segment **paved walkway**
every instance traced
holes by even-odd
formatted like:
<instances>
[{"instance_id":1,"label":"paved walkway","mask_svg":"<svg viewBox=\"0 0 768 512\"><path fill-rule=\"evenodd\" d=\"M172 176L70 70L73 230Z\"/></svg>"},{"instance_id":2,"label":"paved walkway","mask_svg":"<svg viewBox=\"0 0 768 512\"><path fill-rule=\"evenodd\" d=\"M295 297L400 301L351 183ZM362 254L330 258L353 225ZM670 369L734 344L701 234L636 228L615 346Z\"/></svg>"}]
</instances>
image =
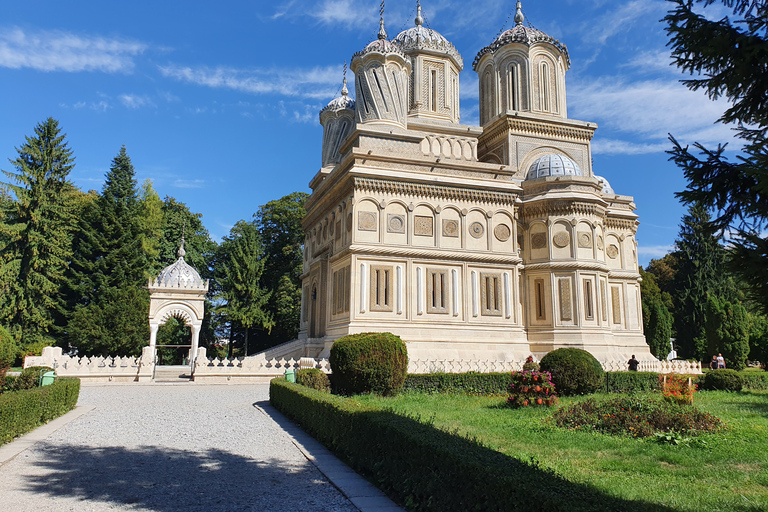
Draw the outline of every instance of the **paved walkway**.
<instances>
[{"instance_id":1,"label":"paved walkway","mask_svg":"<svg viewBox=\"0 0 768 512\"><path fill-rule=\"evenodd\" d=\"M392 512L402 510L269 406L267 385L210 386L193 384L175 385L137 385L83 386L76 411L0 449L0 509L18 512L80 511L174 511L345 512Z\"/></svg>"}]
</instances>

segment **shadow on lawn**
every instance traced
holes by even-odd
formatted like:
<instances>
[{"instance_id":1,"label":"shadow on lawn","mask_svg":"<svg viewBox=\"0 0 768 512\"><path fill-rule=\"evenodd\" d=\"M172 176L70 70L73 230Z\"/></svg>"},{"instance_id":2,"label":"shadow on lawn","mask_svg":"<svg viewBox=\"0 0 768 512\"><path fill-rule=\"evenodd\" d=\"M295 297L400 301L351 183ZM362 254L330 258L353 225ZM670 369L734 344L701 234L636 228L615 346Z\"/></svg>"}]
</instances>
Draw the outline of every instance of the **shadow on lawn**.
<instances>
[{"instance_id":1,"label":"shadow on lawn","mask_svg":"<svg viewBox=\"0 0 768 512\"><path fill-rule=\"evenodd\" d=\"M442 431L422 422L387 411L347 411L322 407L313 407L297 396L283 403L273 398L271 405L292 418L307 432L331 449L354 469L370 480L397 502L414 511L513 511L518 510L564 512L584 511L671 512L675 509L662 505L613 497L591 486L572 482L546 469L539 468L533 460L529 463L513 458L483 446L478 442Z\"/></svg>"},{"instance_id":2,"label":"shadow on lawn","mask_svg":"<svg viewBox=\"0 0 768 512\"><path fill-rule=\"evenodd\" d=\"M748 410L768 418L768 395L764 392L754 392L750 390L744 390L735 394L738 395L747 395L755 398L755 401L749 403L738 401L723 401L724 404L730 406Z\"/></svg>"},{"instance_id":3,"label":"shadow on lawn","mask_svg":"<svg viewBox=\"0 0 768 512\"><path fill-rule=\"evenodd\" d=\"M160 512L181 511L243 511L348 510L355 510L332 486L323 479L311 464L291 464L274 460L255 460L216 449L198 452L154 447L125 448L120 446L101 448L74 446L47 445L42 448L44 456L40 465L51 473L41 476L26 476L25 491L54 498L71 497L86 502L102 502ZM91 503L82 510L89 509L95 504ZM330 498L330 503L322 497Z\"/></svg>"}]
</instances>

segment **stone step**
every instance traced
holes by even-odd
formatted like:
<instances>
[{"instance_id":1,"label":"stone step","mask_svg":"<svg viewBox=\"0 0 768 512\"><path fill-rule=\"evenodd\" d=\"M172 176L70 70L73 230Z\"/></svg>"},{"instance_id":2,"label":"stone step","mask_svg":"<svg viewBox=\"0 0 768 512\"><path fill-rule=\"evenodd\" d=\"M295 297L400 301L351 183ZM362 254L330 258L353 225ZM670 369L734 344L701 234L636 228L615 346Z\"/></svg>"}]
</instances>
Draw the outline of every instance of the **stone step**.
<instances>
[{"instance_id":1,"label":"stone step","mask_svg":"<svg viewBox=\"0 0 768 512\"><path fill-rule=\"evenodd\" d=\"M189 381L191 378L190 366L186 365L178 365L176 366L156 366L154 372L154 382L182 382Z\"/></svg>"}]
</instances>

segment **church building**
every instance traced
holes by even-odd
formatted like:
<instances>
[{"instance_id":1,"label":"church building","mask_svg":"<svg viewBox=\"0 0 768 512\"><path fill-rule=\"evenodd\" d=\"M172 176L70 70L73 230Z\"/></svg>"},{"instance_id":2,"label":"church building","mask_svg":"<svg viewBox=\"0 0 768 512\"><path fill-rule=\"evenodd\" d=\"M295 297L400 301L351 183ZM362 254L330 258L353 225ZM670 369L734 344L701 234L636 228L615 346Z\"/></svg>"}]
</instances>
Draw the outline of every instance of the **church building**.
<instances>
[{"instance_id":1,"label":"church building","mask_svg":"<svg viewBox=\"0 0 768 512\"><path fill-rule=\"evenodd\" d=\"M591 141L597 124L567 118L566 73L572 64L565 44L525 24L519 0L513 26L477 54L471 65L479 78L480 127L460 124L459 78L465 62L454 46L438 32L424 26L420 5L414 26L389 39L382 16L378 38L352 57L355 99L351 99L345 79L341 95L322 109L322 167L310 181L311 195L306 204L304 261L300 338L305 356L328 356L333 341L350 333L391 331L407 342L410 359L432 360L523 361L530 353L538 358L558 347L578 347L589 351L602 361L625 361L634 353L640 360L653 360L643 335L636 237L638 222L632 197L618 194L592 168Z\"/></svg>"}]
</instances>

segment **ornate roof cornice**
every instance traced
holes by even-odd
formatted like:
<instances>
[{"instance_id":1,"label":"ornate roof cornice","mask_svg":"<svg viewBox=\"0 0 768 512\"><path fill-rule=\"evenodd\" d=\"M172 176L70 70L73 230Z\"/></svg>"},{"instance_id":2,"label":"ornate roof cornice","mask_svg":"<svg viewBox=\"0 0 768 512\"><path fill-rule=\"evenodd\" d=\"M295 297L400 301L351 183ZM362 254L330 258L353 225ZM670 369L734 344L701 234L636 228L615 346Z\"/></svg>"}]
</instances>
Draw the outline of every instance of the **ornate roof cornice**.
<instances>
[{"instance_id":1,"label":"ornate roof cornice","mask_svg":"<svg viewBox=\"0 0 768 512\"><path fill-rule=\"evenodd\" d=\"M524 134L587 142L593 138L595 129L591 127L568 126L553 122L547 122L523 119L513 116L507 115L505 121L496 124L489 130L480 136L486 143L491 144L495 141L506 136L509 131Z\"/></svg>"},{"instance_id":2,"label":"ornate roof cornice","mask_svg":"<svg viewBox=\"0 0 768 512\"><path fill-rule=\"evenodd\" d=\"M460 188L418 183L398 182L369 178L355 177L354 182L355 190L402 195L428 197L449 200L487 203L513 205L518 195L514 193L472 189Z\"/></svg>"},{"instance_id":3,"label":"ornate roof cornice","mask_svg":"<svg viewBox=\"0 0 768 512\"><path fill-rule=\"evenodd\" d=\"M604 218L606 214L606 208L597 203L574 201L545 200L530 204L523 204L520 209L520 215L522 219L532 219L550 215L558 215L562 216L573 215L593 215L599 217Z\"/></svg>"},{"instance_id":4,"label":"ornate roof cornice","mask_svg":"<svg viewBox=\"0 0 768 512\"><path fill-rule=\"evenodd\" d=\"M484 48L478 53L473 62L473 69L477 72L477 65L484 55L494 53L508 44L517 43L531 47L537 44L549 44L556 48L563 56L567 62L567 66L570 67L571 61L566 45L539 30L530 27L526 27L518 23L515 27L504 32L492 43Z\"/></svg>"}]
</instances>

